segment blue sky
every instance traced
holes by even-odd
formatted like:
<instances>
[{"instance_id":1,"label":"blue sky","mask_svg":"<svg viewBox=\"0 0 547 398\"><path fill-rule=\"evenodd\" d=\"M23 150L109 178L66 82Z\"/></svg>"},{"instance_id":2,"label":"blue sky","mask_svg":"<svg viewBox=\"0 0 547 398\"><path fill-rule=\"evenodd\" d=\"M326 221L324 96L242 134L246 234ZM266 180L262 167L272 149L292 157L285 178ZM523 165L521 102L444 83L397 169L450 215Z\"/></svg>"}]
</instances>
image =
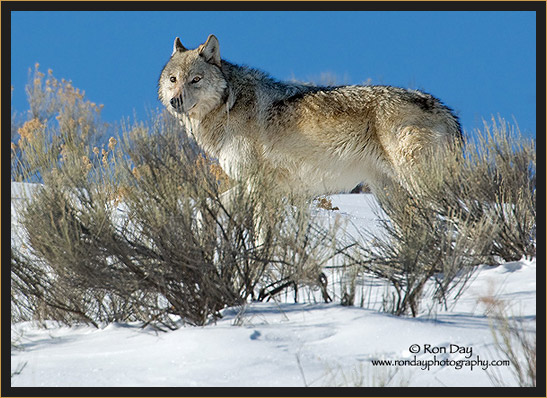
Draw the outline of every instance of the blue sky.
<instances>
[{"instance_id":1,"label":"blue sky","mask_svg":"<svg viewBox=\"0 0 547 398\"><path fill-rule=\"evenodd\" d=\"M175 36L179 36L186 47L193 48L204 42L211 32L219 38L222 58L264 70L277 79L317 80L325 73L335 76L340 84L359 84L370 78L371 84L384 84L421 89L438 97L457 112L466 132L482 126L482 120L498 114L511 121L515 118L525 136L536 136L536 31L535 12L506 11L434 12L404 11L400 12L342 11L311 12L303 11L272 12L268 11L247 12L237 11L174 12L124 11L100 12L18 11L11 14L11 61L12 109L21 112L27 109L24 87L28 79L28 70L38 61L42 72L52 69L55 77L71 80L75 86L85 91L89 100L104 105L102 116L105 121L115 123L126 117L145 120L149 111L160 107L156 94L157 78L170 55Z\"/></svg>"}]
</instances>

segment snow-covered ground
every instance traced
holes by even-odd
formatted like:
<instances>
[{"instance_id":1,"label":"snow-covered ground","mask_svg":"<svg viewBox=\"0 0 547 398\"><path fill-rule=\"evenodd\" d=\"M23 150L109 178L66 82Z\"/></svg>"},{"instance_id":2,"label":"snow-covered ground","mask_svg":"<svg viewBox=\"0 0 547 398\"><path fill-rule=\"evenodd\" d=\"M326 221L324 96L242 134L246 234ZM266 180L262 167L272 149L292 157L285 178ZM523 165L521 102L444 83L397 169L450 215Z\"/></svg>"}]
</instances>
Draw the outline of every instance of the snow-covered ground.
<instances>
[{"instance_id":1,"label":"snow-covered ground","mask_svg":"<svg viewBox=\"0 0 547 398\"><path fill-rule=\"evenodd\" d=\"M341 307L339 297L331 304L278 302L256 303L224 310L222 319L203 327L185 327L166 333L132 324L112 324L100 329L86 326L66 327L51 323L44 328L31 323L12 324L12 340L17 348L12 348L11 359L13 387L25 386L313 386L493 386L491 374L495 373L508 385L517 386L509 365L503 362L506 358L496 350L486 307L481 298L495 297L508 303L513 313L523 318L525 327L535 331L536 299L536 260L523 260L496 266L480 266L458 302L447 310L436 308L415 318L393 316L378 310L387 286L375 280L366 285L367 301L365 307ZM376 228L377 212L371 195L332 195L333 205L339 207L338 211L318 210L316 216L328 221L337 218L347 222L348 231L356 231L360 228ZM12 225L16 227L16 205L23 194L23 186L12 183Z\"/></svg>"}]
</instances>

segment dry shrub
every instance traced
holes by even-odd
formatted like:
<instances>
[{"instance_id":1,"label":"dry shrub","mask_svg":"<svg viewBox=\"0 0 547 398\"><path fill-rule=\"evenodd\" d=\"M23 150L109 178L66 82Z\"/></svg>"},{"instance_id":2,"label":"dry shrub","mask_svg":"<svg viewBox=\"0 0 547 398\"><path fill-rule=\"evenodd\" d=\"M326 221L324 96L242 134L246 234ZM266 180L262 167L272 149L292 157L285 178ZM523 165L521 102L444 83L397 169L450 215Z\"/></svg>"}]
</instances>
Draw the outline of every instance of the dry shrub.
<instances>
[{"instance_id":1,"label":"dry shrub","mask_svg":"<svg viewBox=\"0 0 547 398\"><path fill-rule=\"evenodd\" d=\"M86 99L84 93L73 86L71 82L63 79L60 81L55 78L52 71L48 69L47 76L39 70L39 64L36 64L27 84L26 90L29 106L27 120L20 122L20 128L12 122L11 143L11 181L42 182L42 173L51 171L62 160L65 147L69 148L76 147L88 158L91 153L91 147L103 139L106 134L108 126L100 120L102 105L98 105Z\"/></svg>"},{"instance_id":2,"label":"dry shrub","mask_svg":"<svg viewBox=\"0 0 547 398\"><path fill-rule=\"evenodd\" d=\"M535 168L536 162L534 141L521 138L504 120L494 121L492 126L485 125L485 133L477 132L478 140L467 142L465 149L446 152L440 161L415 164L404 179L404 184L390 183L377 195L382 210L388 217L381 222L386 233L381 236L364 236L366 243L353 245L352 252L344 253L353 261L362 264L364 270L390 282L394 289L392 296L386 298L385 309L398 314L411 313L414 317L418 313L420 302L424 297L431 297L447 305L447 297L458 298L476 265L483 263L494 264L503 261L512 261L535 255L536 205ZM426 293L425 289L429 281L433 282Z\"/></svg>"},{"instance_id":3,"label":"dry shrub","mask_svg":"<svg viewBox=\"0 0 547 398\"><path fill-rule=\"evenodd\" d=\"M289 205L286 199L275 194L271 177L257 169L251 185L238 184L226 195L221 193L227 186L226 178L201 154L169 116L163 115L149 125L136 125L119 138L110 138L107 148L93 148L91 159L85 146L75 142L65 142L59 161L50 163L51 169L40 168L43 185L20 211L25 240L28 244L28 253L24 257L17 248L12 248L12 293L15 319L52 319L69 324L83 322L98 325L110 322L138 321L161 328L174 329L182 324L201 325L220 316L220 310L228 306L241 305L247 301L268 299L291 287L296 290L299 285L318 285L326 251L313 237L325 232L311 224L306 206ZM36 284L33 275L41 275L40 283ZM36 148L35 153L43 157L47 154Z\"/></svg>"},{"instance_id":4,"label":"dry shrub","mask_svg":"<svg viewBox=\"0 0 547 398\"><path fill-rule=\"evenodd\" d=\"M505 359L509 360L511 372L520 387L535 387L537 378L537 348L535 323L531 325L527 323L525 317L515 315L511 309L510 304L490 294L479 298L479 303L485 306L487 315L490 322L491 333L494 338L494 346L496 359ZM491 367L488 373L489 377L496 386L505 387L509 384L496 367Z\"/></svg>"},{"instance_id":5,"label":"dry shrub","mask_svg":"<svg viewBox=\"0 0 547 398\"><path fill-rule=\"evenodd\" d=\"M380 236L365 236L362 242L335 241L333 233L311 222L308 206L298 197L279 196L271 175L258 167L246 182L230 181L214 162L203 155L172 118L160 116L148 123L127 128L125 134L100 145L97 137L104 137L106 127L100 120L100 109L68 82L56 80L49 71L47 79L36 69L28 89L30 108L28 120L21 125L12 146L12 181L43 181L43 185L20 211L25 250L12 243L12 319L55 319L69 324L79 321L95 324L118 321L139 321L159 327L176 328L182 322L199 326L219 316L223 308L253 300L268 300L292 288L297 299L299 285L320 288L323 301L331 301L322 267L334 255L342 256L352 284L342 299L344 305L353 305L356 281L363 271L389 281L395 293L386 299L385 309L398 314L418 314L422 298L433 298L446 304L449 297L457 297L477 264L517 259L535 255L535 143L515 137L514 130L503 121L487 126L477 141L468 143L464 151L447 153L440 162L415 166L404 185L390 184L377 196L387 218L383 222L385 233ZM332 209L332 204L325 198L319 206Z\"/></svg>"}]
</instances>

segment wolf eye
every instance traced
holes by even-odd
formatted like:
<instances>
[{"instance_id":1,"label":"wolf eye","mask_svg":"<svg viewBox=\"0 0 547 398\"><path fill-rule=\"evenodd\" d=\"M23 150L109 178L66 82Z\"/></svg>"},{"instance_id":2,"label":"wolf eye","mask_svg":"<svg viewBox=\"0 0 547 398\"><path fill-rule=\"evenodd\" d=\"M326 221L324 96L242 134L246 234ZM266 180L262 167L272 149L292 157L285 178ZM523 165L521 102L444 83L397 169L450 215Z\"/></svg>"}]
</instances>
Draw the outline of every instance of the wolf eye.
<instances>
[{"instance_id":1,"label":"wolf eye","mask_svg":"<svg viewBox=\"0 0 547 398\"><path fill-rule=\"evenodd\" d=\"M196 76L192 79L192 83L196 83L200 81L202 78L200 76Z\"/></svg>"},{"instance_id":2,"label":"wolf eye","mask_svg":"<svg viewBox=\"0 0 547 398\"><path fill-rule=\"evenodd\" d=\"M172 76L171 75L170 80L171 82L175 83L176 81L176 77Z\"/></svg>"}]
</instances>

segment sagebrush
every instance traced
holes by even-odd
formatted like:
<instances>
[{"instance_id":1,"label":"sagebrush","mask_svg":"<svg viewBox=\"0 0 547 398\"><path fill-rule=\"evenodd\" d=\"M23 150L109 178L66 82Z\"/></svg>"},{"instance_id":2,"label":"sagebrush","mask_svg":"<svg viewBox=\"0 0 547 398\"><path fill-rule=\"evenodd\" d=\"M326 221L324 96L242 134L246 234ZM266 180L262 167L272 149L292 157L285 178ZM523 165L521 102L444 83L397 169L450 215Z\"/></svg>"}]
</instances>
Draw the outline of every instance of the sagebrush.
<instances>
[{"instance_id":1,"label":"sagebrush","mask_svg":"<svg viewBox=\"0 0 547 398\"><path fill-rule=\"evenodd\" d=\"M45 119L27 126L26 141L33 143L32 156L27 156L25 146L14 160L17 165L24 165L19 179L26 180L37 178L43 183L20 211L26 248L14 248L12 255L12 292L15 319L50 318L69 323L79 321L98 325L105 322L140 321L174 329L180 322L201 325L218 316L223 308L254 300L269 299L287 287L296 289L300 284L322 286L321 267L327 253L314 237L327 233L311 222L306 207L297 205L299 198L281 198L269 184L268 177L257 169L254 177L260 190L249 190L247 185L235 183L229 192L223 192L229 183L218 167L203 155L168 116L161 115L147 125L141 123L126 129L118 138L111 137L106 148L95 147L80 139L77 130L54 124ZM62 150L52 154L51 147L62 142ZM38 141L33 136L41 134L52 138ZM35 275L41 275L40 283L35 283Z\"/></svg>"},{"instance_id":2,"label":"sagebrush","mask_svg":"<svg viewBox=\"0 0 547 398\"><path fill-rule=\"evenodd\" d=\"M380 278L393 288L384 301L384 311L417 316L424 300L436 300L446 305L460 295L477 264L491 264L535 256L536 205L535 168L535 142L518 137L518 130L504 121L494 121L463 148L447 154L442 163L417 165L401 184L389 183L377 195L381 207L383 235L342 236L341 231L315 223L307 198L278 192L274 178L257 165L246 181L230 180L214 160L204 155L170 115L158 113L145 123L136 123L115 131L100 120L100 107L90 101L69 82L55 79L49 70L47 77L36 68L27 89L30 110L25 121L12 122L12 181L34 182L31 198L16 205L22 234L12 234L11 267L12 321L53 319L68 324L84 322L99 326L104 323L137 321L161 328L175 328L182 324L202 325L220 316L223 308L258 300L276 299L283 292L292 292L298 301L300 288L311 288L321 301L355 305L356 285L365 275ZM345 282L337 296L328 285L323 269L328 264L341 268ZM317 206L329 211L338 211L327 198L320 199Z\"/></svg>"}]
</instances>

